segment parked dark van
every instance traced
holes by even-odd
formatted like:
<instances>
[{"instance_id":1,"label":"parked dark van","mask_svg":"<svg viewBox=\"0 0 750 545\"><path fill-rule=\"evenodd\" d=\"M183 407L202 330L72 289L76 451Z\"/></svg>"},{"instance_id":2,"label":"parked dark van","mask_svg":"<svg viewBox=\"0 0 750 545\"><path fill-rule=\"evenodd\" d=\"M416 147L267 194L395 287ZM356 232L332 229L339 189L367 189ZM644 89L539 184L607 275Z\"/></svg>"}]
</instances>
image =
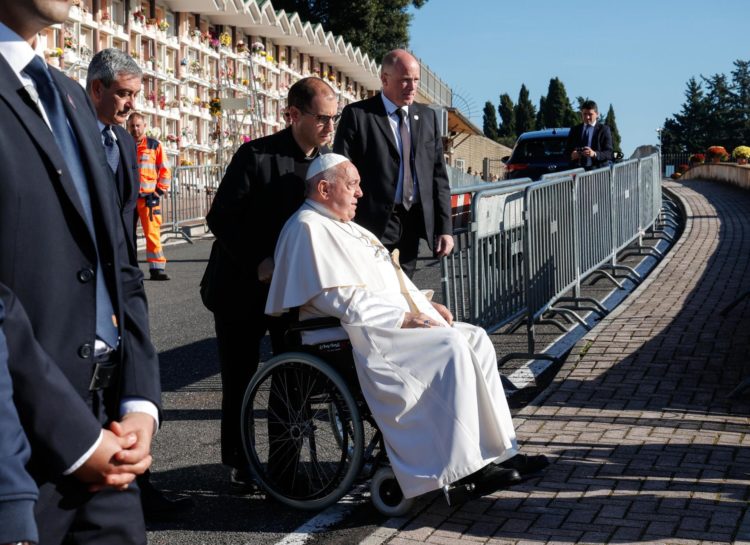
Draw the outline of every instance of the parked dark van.
<instances>
[{"instance_id":1,"label":"parked dark van","mask_svg":"<svg viewBox=\"0 0 750 545\"><path fill-rule=\"evenodd\" d=\"M565 147L570 128L557 128L526 132L519 136L510 156L503 159L506 165L506 179L529 178L536 180L540 179L542 175L567 170L571 168L570 158L565 155Z\"/></svg>"}]
</instances>

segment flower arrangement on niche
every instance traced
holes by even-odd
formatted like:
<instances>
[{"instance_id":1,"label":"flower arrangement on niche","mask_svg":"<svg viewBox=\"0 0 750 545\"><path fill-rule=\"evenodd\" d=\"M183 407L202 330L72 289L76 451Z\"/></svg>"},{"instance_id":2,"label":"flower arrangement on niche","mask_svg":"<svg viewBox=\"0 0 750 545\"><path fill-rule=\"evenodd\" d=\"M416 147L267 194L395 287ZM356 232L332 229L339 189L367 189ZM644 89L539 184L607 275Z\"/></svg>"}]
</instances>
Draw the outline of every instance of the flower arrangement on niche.
<instances>
[{"instance_id":1,"label":"flower arrangement on niche","mask_svg":"<svg viewBox=\"0 0 750 545\"><path fill-rule=\"evenodd\" d=\"M132 14L133 18L134 21L141 25L144 25L146 21L146 17L145 14L142 9L136 11Z\"/></svg>"},{"instance_id":2,"label":"flower arrangement on niche","mask_svg":"<svg viewBox=\"0 0 750 545\"><path fill-rule=\"evenodd\" d=\"M62 57L64 52L62 48L57 47L52 49L45 50L45 56L52 58L57 58Z\"/></svg>"},{"instance_id":3,"label":"flower arrangement on niche","mask_svg":"<svg viewBox=\"0 0 750 545\"><path fill-rule=\"evenodd\" d=\"M162 19L157 22L157 26L160 31L164 31L164 32L169 29L170 25L169 24L166 20Z\"/></svg>"},{"instance_id":4,"label":"flower arrangement on niche","mask_svg":"<svg viewBox=\"0 0 750 545\"><path fill-rule=\"evenodd\" d=\"M257 54L264 56L265 56L265 46L260 42L254 42L251 47L252 53Z\"/></svg>"},{"instance_id":5,"label":"flower arrangement on niche","mask_svg":"<svg viewBox=\"0 0 750 545\"><path fill-rule=\"evenodd\" d=\"M224 31L219 36L219 42L221 46L227 47L231 47L232 43L232 39L230 34L228 32Z\"/></svg>"},{"instance_id":6,"label":"flower arrangement on niche","mask_svg":"<svg viewBox=\"0 0 750 545\"><path fill-rule=\"evenodd\" d=\"M111 17L107 10L103 10L101 13L100 17L100 21L103 23L107 23L111 21Z\"/></svg>"},{"instance_id":7,"label":"flower arrangement on niche","mask_svg":"<svg viewBox=\"0 0 750 545\"><path fill-rule=\"evenodd\" d=\"M203 69L199 61L198 60L194 60L192 61L191 61L189 69L192 74L201 75L202 75Z\"/></svg>"},{"instance_id":8,"label":"flower arrangement on niche","mask_svg":"<svg viewBox=\"0 0 750 545\"><path fill-rule=\"evenodd\" d=\"M726 150L723 146L710 146L706 151L707 157L713 162L717 162L724 161L728 160L729 156Z\"/></svg>"},{"instance_id":9,"label":"flower arrangement on niche","mask_svg":"<svg viewBox=\"0 0 750 545\"><path fill-rule=\"evenodd\" d=\"M216 117L221 117L221 100L217 97L215 97L210 100L209 105L209 112L211 116Z\"/></svg>"},{"instance_id":10,"label":"flower arrangement on niche","mask_svg":"<svg viewBox=\"0 0 750 545\"><path fill-rule=\"evenodd\" d=\"M238 40L236 44L236 48L235 48L237 53L243 53L247 52L247 47L244 41L242 40Z\"/></svg>"},{"instance_id":11,"label":"flower arrangement on niche","mask_svg":"<svg viewBox=\"0 0 750 545\"><path fill-rule=\"evenodd\" d=\"M70 29L66 28L63 35L63 42L64 48L69 49L74 49L77 45Z\"/></svg>"},{"instance_id":12,"label":"flower arrangement on niche","mask_svg":"<svg viewBox=\"0 0 750 545\"><path fill-rule=\"evenodd\" d=\"M750 157L750 147L742 145L735 148L732 153L732 157L736 160L738 164L747 164Z\"/></svg>"}]
</instances>

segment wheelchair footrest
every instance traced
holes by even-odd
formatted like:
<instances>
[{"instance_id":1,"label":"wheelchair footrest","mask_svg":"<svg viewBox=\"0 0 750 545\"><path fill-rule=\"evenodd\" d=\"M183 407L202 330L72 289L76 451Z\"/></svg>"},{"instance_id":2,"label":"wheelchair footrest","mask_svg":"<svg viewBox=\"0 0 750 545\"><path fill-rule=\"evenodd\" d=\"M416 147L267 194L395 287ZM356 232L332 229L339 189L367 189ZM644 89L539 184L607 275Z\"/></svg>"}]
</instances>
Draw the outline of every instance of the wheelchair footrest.
<instances>
[{"instance_id":1,"label":"wheelchair footrest","mask_svg":"<svg viewBox=\"0 0 750 545\"><path fill-rule=\"evenodd\" d=\"M458 505L476 497L475 489L476 487L474 483L467 483L465 484L457 484L445 485L443 488L443 492L448 506Z\"/></svg>"}]
</instances>

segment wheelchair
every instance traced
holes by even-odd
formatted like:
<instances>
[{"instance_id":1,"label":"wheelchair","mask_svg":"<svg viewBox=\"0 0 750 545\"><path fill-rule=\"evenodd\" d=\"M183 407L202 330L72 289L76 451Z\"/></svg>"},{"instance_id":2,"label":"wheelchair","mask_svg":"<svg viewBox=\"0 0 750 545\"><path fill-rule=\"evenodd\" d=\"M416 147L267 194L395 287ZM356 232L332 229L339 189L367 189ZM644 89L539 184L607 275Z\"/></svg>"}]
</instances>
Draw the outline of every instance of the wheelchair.
<instances>
[{"instance_id":1,"label":"wheelchair","mask_svg":"<svg viewBox=\"0 0 750 545\"><path fill-rule=\"evenodd\" d=\"M414 498L405 498L389 465L382 437L361 392L348 338L314 345L302 345L302 331L339 327L338 319L324 318L300 321L294 316L285 336L285 343L290 351L278 355L261 365L249 384L244 397L241 418L243 443L251 471L266 494L286 505L301 510L321 510L337 502L351 490L355 483L370 481L371 500L378 511L387 516L402 516L413 507Z\"/></svg>"}]
</instances>

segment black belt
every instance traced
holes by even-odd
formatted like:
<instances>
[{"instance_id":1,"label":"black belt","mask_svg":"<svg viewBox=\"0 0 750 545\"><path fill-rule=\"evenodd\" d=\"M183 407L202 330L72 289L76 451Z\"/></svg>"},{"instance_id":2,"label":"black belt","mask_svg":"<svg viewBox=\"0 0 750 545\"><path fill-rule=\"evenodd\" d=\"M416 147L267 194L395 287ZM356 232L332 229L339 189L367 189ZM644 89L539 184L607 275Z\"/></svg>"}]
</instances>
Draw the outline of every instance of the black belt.
<instances>
[{"instance_id":1,"label":"black belt","mask_svg":"<svg viewBox=\"0 0 750 545\"><path fill-rule=\"evenodd\" d=\"M115 374L119 363L114 359L115 351L111 351L95 359L95 363L89 388L89 391L96 391L106 389L115 382Z\"/></svg>"}]
</instances>

